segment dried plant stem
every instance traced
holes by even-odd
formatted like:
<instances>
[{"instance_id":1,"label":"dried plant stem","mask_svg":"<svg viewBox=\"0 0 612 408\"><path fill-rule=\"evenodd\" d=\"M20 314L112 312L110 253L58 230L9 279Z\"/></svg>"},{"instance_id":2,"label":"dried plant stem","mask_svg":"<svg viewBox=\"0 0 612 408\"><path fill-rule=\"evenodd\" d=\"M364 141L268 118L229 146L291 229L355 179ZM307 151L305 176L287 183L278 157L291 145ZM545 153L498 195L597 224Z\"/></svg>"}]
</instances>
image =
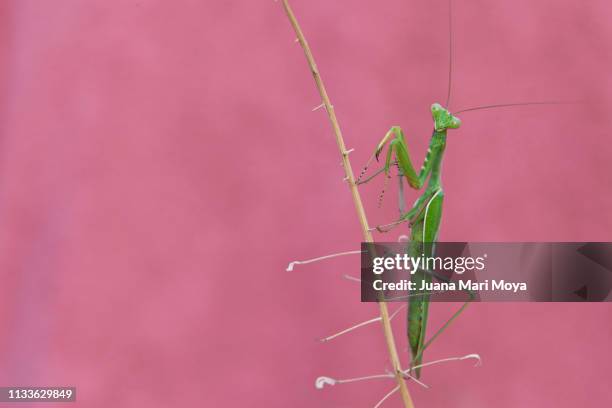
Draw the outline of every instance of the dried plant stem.
<instances>
[{"instance_id":1,"label":"dried plant stem","mask_svg":"<svg viewBox=\"0 0 612 408\"><path fill-rule=\"evenodd\" d=\"M342 158L342 163L345 171L347 183L351 192L365 242L373 242L373 238L369 227L364 209L349 159L349 152L346 148L339 124L332 105L311 51L297 20L287 0L282 0L283 7L297 36L299 42L303 49L323 104L328 114L329 118ZM403 376L403 372L401 366L390 321L387 304L381 300L379 304L381 320L388 349L390 360L393 366L394 372L405 408L413 408L414 406Z\"/></svg>"}]
</instances>

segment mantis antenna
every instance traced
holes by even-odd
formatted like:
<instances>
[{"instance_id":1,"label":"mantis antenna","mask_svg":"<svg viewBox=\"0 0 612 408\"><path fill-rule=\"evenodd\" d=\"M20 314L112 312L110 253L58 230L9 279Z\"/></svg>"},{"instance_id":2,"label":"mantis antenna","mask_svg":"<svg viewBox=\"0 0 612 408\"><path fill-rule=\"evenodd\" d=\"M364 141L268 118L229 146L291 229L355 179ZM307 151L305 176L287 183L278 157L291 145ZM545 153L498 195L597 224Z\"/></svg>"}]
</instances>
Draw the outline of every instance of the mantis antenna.
<instances>
[{"instance_id":1,"label":"mantis antenna","mask_svg":"<svg viewBox=\"0 0 612 408\"><path fill-rule=\"evenodd\" d=\"M564 101L535 101L533 102L526 102L514 103L500 104L486 105L468 108L464 109L454 112L456 114L471 111L488 109L506 107L518 106L541 105L550 105L573 104L578 102Z\"/></svg>"},{"instance_id":2,"label":"mantis antenna","mask_svg":"<svg viewBox=\"0 0 612 408\"><path fill-rule=\"evenodd\" d=\"M450 110L450 104L452 85L453 59L453 41L452 18L452 0L448 0L448 11L449 55L448 85L446 105L446 110ZM550 105L571 104L577 102L561 101L535 101L531 102L526 102L514 103L500 104L486 105L468 108L453 112L456 114L471 111L496 108L517 106L540 105Z\"/></svg>"}]
</instances>

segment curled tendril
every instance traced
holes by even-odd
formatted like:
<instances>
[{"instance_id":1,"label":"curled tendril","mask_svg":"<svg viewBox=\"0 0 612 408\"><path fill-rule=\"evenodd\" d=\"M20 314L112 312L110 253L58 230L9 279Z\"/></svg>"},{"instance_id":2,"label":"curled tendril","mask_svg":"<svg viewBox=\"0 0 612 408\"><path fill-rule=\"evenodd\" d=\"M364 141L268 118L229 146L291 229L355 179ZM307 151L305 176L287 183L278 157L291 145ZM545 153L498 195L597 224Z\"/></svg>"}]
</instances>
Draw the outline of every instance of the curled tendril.
<instances>
[{"instance_id":1,"label":"curled tendril","mask_svg":"<svg viewBox=\"0 0 612 408\"><path fill-rule=\"evenodd\" d=\"M329 377L321 376L316 379L315 383L315 387L318 389L322 389L326 386L324 385L328 385L332 386L337 384L337 380L334 379Z\"/></svg>"}]
</instances>

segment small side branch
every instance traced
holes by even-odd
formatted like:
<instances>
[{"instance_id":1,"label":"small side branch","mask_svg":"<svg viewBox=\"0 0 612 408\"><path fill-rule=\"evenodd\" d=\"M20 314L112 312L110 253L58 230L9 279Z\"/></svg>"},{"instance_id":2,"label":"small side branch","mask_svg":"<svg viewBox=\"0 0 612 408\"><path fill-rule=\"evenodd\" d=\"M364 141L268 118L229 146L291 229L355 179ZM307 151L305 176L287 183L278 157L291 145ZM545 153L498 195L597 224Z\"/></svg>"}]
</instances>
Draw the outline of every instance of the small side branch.
<instances>
[{"instance_id":1,"label":"small side branch","mask_svg":"<svg viewBox=\"0 0 612 408\"><path fill-rule=\"evenodd\" d=\"M344 379L337 379L325 376L318 377L315 381L315 387L318 389L323 389L326 385L333 386L340 384L342 384L380 379L394 379L394 374L389 372L383 374L378 374L366 376ZM409 374L403 373L406 378L414 381L421 386L425 388L429 388L430 387Z\"/></svg>"},{"instance_id":2,"label":"small side branch","mask_svg":"<svg viewBox=\"0 0 612 408\"><path fill-rule=\"evenodd\" d=\"M340 331L334 334L327 337L321 339L322 342L326 342L334 339L344 334L348 333L361 327L363 327L376 322L381 321L381 316L362 322ZM398 308L394 313L390 315L389 320L392 320L400 311L406 307L405 305Z\"/></svg>"},{"instance_id":3,"label":"small side branch","mask_svg":"<svg viewBox=\"0 0 612 408\"><path fill-rule=\"evenodd\" d=\"M319 257L301 261L293 261L289 263L286 269L287 272L293 271L295 265L299 265L312 263L324 260L342 256L360 254L365 251L356 250L354 251L349 251L337 253Z\"/></svg>"},{"instance_id":4,"label":"small side branch","mask_svg":"<svg viewBox=\"0 0 612 408\"><path fill-rule=\"evenodd\" d=\"M479 354L469 354L464 356L458 357L453 357L441 359L422 364L414 366L409 369L405 370L404 373L407 374L416 369L424 367L438 364L446 362L467 360L470 359L476 360L475 367L482 365L482 360Z\"/></svg>"},{"instance_id":5,"label":"small side branch","mask_svg":"<svg viewBox=\"0 0 612 408\"><path fill-rule=\"evenodd\" d=\"M386 400L396 392L398 391L399 387L400 386L397 386L393 389L382 398L374 407L375 408L379 408L384 402Z\"/></svg>"}]
</instances>

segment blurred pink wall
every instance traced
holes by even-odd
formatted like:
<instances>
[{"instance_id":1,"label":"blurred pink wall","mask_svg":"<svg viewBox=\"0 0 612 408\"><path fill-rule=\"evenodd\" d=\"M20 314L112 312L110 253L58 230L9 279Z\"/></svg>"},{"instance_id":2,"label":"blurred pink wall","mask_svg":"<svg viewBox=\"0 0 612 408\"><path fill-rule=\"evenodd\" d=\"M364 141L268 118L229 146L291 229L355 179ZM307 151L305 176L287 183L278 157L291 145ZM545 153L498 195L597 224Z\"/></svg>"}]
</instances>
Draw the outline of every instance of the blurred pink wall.
<instances>
[{"instance_id":1,"label":"blurred pink wall","mask_svg":"<svg viewBox=\"0 0 612 408\"><path fill-rule=\"evenodd\" d=\"M358 286L341 278L344 273L358 274L358 259L339 259L284 273L288 261L358 248L360 233L325 113L311 110L320 103L302 53L279 4L273 1L51 0L4 1L0 5L0 338L0 385L77 385L79 407L372 407L394 384L384 381L315 390L314 379L321 374L339 378L381 373L389 367L380 328L373 326L323 345L315 339L376 315L376 306L359 304ZM612 3L602 0L456 0L454 4L454 83L451 107L456 110L474 105L532 100L587 100L586 105L530 107L464 113L462 129L450 133L443 176L446 196L442 240L522 241L612 240L612 81ZM426 360L480 352L485 365L474 369L468 361L423 370L429 390L410 384L417 407L540 407L611 406L612 304L475 304L426 352ZM430 103L445 100L448 59L446 0L330 1L292 0L319 63L358 170L390 125L403 125L416 161L420 165L431 130ZM381 182L362 188L371 224L390 222L397 216L395 189L390 189L382 209L375 208ZM457 305L434 304L431 328L441 324ZM395 322L401 349L405 348L403 318ZM395 240L400 230L380 239ZM384 406L399 406L396 397Z\"/></svg>"}]
</instances>

